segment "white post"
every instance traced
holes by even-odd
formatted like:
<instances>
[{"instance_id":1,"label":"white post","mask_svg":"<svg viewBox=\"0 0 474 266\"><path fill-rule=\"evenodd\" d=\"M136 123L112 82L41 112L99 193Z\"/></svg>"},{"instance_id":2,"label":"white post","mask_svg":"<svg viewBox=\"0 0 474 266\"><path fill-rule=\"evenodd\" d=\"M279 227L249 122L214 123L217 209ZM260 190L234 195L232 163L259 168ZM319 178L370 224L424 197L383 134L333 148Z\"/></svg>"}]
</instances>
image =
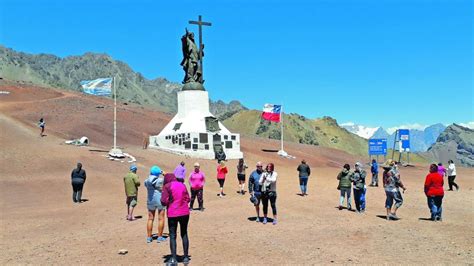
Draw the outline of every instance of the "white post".
<instances>
[{"instance_id":1,"label":"white post","mask_svg":"<svg viewBox=\"0 0 474 266\"><path fill-rule=\"evenodd\" d=\"M117 109L116 111L117 103L116 90L116 86L115 81L116 77L114 75L113 79L114 95L114 144L113 148L115 151L116 147L116 123Z\"/></svg>"},{"instance_id":2,"label":"white post","mask_svg":"<svg viewBox=\"0 0 474 266\"><path fill-rule=\"evenodd\" d=\"M284 151L283 140L284 135L283 128L283 105L281 105L281 117L280 121L281 125L281 151Z\"/></svg>"}]
</instances>

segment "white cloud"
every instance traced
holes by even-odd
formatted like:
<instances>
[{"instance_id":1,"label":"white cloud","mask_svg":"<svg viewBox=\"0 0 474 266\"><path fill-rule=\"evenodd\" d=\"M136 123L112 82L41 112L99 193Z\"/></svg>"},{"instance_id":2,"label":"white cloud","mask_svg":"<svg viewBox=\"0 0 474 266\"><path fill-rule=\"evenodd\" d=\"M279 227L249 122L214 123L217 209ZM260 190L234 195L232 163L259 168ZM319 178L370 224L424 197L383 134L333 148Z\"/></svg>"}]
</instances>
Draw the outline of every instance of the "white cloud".
<instances>
[{"instance_id":1,"label":"white cloud","mask_svg":"<svg viewBox=\"0 0 474 266\"><path fill-rule=\"evenodd\" d=\"M398 129L412 129L423 130L427 127L428 127L427 125L423 125L416 123L412 124L407 124L394 127L391 127L386 130L389 134L395 133L394 132Z\"/></svg>"},{"instance_id":2,"label":"white cloud","mask_svg":"<svg viewBox=\"0 0 474 266\"><path fill-rule=\"evenodd\" d=\"M348 122L340 124L340 126L353 126L356 124L353 122Z\"/></svg>"},{"instance_id":3,"label":"white cloud","mask_svg":"<svg viewBox=\"0 0 474 266\"><path fill-rule=\"evenodd\" d=\"M474 129L474 121L470 121L472 122L462 123L460 123L458 124L464 127L471 128L469 129Z\"/></svg>"}]
</instances>

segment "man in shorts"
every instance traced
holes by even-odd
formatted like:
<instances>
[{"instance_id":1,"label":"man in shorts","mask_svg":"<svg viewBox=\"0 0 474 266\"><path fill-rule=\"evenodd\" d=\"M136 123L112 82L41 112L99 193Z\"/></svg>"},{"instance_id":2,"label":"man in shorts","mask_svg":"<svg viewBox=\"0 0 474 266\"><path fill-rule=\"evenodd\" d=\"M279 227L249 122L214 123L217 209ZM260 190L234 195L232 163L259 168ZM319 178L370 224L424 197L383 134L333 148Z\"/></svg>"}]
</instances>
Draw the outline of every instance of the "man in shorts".
<instances>
[{"instance_id":1,"label":"man in shorts","mask_svg":"<svg viewBox=\"0 0 474 266\"><path fill-rule=\"evenodd\" d=\"M397 210L402 206L403 202L403 198L399 188L402 188L405 193L406 188L402 182L401 183L400 174L396 166L396 163L390 160L385 163L383 167L384 171L383 176L384 187L386 195L386 200L385 204L387 215L386 220L397 220L399 219L396 214Z\"/></svg>"},{"instance_id":2,"label":"man in shorts","mask_svg":"<svg viewBox=\"0 0 474 266\"><path fill-rule=\"evenodd\" d=\"M259 209L261 198L261 188L259 182L260 178L263 173L263 164L259 161L256 165L256 170L254 170L251 174L250 173L248 186L249 192L251 196L250 201L254 204L256 211L257 217L256 221L260 223L260 207Z\"/></svg>"},{"instance_id":3,"label":"man in shorts","mask_svg":"<svg viewBox=\"0 0 474 266\"><path fill-rule=\"evenodd\" d=\"M133 164L133 165L130 166L130 171L124 178L125 192L126 196L127 212L127 220L131 221L135 220L134 216L133 215L134 208L136 207L137 203L137 198L138 188L140 185L139 176L136 174L137 170L137 166Z\"/></svg>"}]
</instances>

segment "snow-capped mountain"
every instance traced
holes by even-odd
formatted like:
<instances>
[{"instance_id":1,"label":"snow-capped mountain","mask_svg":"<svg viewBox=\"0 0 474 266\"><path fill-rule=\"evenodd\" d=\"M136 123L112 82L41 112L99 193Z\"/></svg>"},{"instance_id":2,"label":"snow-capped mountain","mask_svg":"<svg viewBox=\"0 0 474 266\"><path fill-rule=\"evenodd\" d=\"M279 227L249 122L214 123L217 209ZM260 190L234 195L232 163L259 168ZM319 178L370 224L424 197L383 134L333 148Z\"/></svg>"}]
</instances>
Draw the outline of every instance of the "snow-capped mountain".
<instances>
[{"instance_id":1,"label":"snow-capped mountain","mask_svg":"<svg viewBox=\"0 0 474 266\"><path fill-rule=\"evenodd\" d=\"M341 124L342 127L346 129L350 132L355 134L363 138L368 139L380 128L378 127L373 127L375 128L362 126L361 125L357 125L351 122L347 122L349 123L345 123Z\"/></svg>"}]
</instances>

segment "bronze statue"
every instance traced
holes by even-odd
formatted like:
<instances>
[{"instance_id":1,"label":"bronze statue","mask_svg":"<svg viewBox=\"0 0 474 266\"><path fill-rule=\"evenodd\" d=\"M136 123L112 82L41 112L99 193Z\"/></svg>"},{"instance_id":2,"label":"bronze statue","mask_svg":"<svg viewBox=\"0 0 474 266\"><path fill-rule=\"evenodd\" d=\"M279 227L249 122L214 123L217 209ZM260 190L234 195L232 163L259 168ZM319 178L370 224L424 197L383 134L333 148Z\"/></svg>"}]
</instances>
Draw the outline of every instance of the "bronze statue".
<instances>
[{"instance_id":1,"label":"bronze statue","mask_svg":"<svg viewBox=\"0 0 474 266\"><path fill-rule=\"evenodd\" d=\"M183 60L181 61L181 65L186 74L182 83L184 84L192 82L196 82L203 83L201 78L202 74L201 67L201 60L203 55L203 51L200 52L195 42L194 37L194 32L189 32L186 28L186 33L182 36L181 40L182 44Z\"/></svg>"}]
</instances>

